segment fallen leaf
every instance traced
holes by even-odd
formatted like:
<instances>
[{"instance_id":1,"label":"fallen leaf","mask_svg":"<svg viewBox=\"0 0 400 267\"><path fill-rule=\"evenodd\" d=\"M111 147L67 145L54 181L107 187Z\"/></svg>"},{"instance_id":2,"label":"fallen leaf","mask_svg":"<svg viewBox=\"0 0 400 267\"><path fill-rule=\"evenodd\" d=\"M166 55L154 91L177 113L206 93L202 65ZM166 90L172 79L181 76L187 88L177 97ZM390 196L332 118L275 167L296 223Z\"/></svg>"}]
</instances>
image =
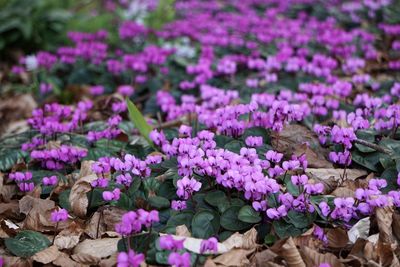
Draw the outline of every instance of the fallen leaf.
<instances>
[{"instance_id":1,"label":"fallen leaf","mask_svg":"<svg viewBox=\"0 0 400 267\"><path fill-rule=\"evenodd\" d=\"M61 252L60 251L59 256L51 263L57 266L66 267L66 266L71 267L75 267L82 266L82 265L77 263L77 262L72 260L69 256L69 255L63 252Z\"/></svg>"},{"instance_id":2,"label":"fallen leaf","mask_svg":"<svg viewBox=\"0 0 400 267\"><path fill-rule=\"evenodd\" d=\"M233 249L229 251L228 252L214 258L213 261L214 263L219 264L223 266L245 266L249 264L250 264L250 262L247 257L249 255L253 253L254 249L250 250L240 249Z\"/></svg>"},{"instance_id":3,"label":"fallen leaf","mask_svg":"<svg viewBox=\"0 0 400 267\"><path fill-rule=\"evenodd\" d=\"M65 249L70 249L74 247L79 243L80 237L82 235L83 231L75 222L72 222L68 227L60 232L55 238L54 243L60 250Z\"/></svg>"},{"instance_id":4,"label":"fallen leaf","mask_svg":"<svg viewBox=\"0 0 400 267\"><path fill-rule=\"evenodd\" d=\"M98 237L101 237L105 232L110 231L115 231L115 225L121 221L122 216L126 211L117 207L108 207L100 211L95 212L89 221L87 221L84 232L92 238L96 240L97 231L97 227L100 219L100 221L98 233ZM100 215L102 211L102 217Z\"/></svg>"},{"instance_id":5,"label":"fallen leaf","mask_svg":"<svg viewBox=\"0 0 400 267\"><path fill-rule=\"evenodd\" d=\"M329 229L326 234L327 235L328 243L328 247L335 248L343 248L347 245L349 241L347 233L347 231L341 228L335 228L333 229Z\"/></svg>"},{"instance_id":6,"label":"fallen leaf","mask_svg":"<svg viewBox=\"0 0 400 267\"><path fill-rule=\"evenodd\" d=\"M117 253L114 254L110 256L110 257L106 259L102 259L99 263L99 266L102 267L107 267L114 266L116 264L117 260Z\"/></svg>"},{"instance_id":7,"label":"fallen leaf","mask_svg":"<svg viewBox=\"0 0 400 267\"><path fill-rule=\"evenodd\" d=\"M393 232L398 241L400 241L400 214L396 212L394 212L393 215L393 219L392 226Z\"/></svg>"},{"instance_id":8,"label":"fallen leaf","mask_svg":"<svg viewBox=\"0 0 400 267\"><path fill-rule=\"evenodd\" d=\"M331 191L331 195L338 197L344 198L349 197L354 197L354 193L356 192L346 187L337 187L332 193Z\"/></svg>"},{"instance_id":9,"label":"fallen leaf","mask_svg":"<svg viewBox=\"0 0 400 267\"><path fill-rule=\"evenodd\" d=\"M322 242L314 237L314 233L313 235L314 230L314 226L308 230L304 233L299 236L293 237L293 240L296 246L299 247L306 246L310 248L315 248L313 249L319 248L322 244Z\"/></svg>"},{"instance_id":10,"label":"fallen leaf","mask_svg":"<svg viewBox=\"0 0 400 267\"><path fill-rule=\"evenodd\" d=\"M254 227L243 234L241 234L237 232L232 235L222 243L226 248L228 250L235 248L251 249L259 247L258 246L257 242L256 244L257 236L257 232Z\"/></svg>"},{"instance_id":11,"label":"fallen leaf","mask_svg":"<svg viewBox=\"0 0 400 267\"><path fill-rule=\"evenodd\" d=\"M377 222L379 230L379 240L380 240L385 243L392 243L394 242L393 231L392 232L393 213L394 211L393 206L387 206L383 208L377 208L376 210L376 214Z\"/></svg>"},{"instance_id":12,"label":"fallen leaf","mask_svg":"<svg viewBox=\"0 0 400 267\"><path fill-rule=\"evenodd\" d=\"M55 245L53 245L39 252L32 256L32 259L37 262L44 264L47 264L52 262L58 258L60 253L58 249Z\"/></svg>"},{"instance_id":13,"label":"fallen leaf","mask_svg":"<svg viewBox=\"0 0 400 267\"><path fill-rule=\"evenodd\" d=\"M348 236L350 242L354 244L359 238L366 239L367 239L369 234L370 228L370 224L371 224L369 216L360 220L355 224L351 227L351 229L347 232Z\"/></svg>"},{"instance_id":14,"label":"fallen leaf","mask_svg":"<svg viewBox=\"0 0 400 267\"><path fill-rule=\"evenodd\" d=\"M93 174L89 174L91 175L80 177L75 183L71 189L71 191L69 197L69 201L71 205L71 208L74 214L80 217L85 217L86 215L89 202L87 195L87 193L91 191L92 189L91 182L92 182L97 179L97 175Z\"/></svg>"},{"instance_id":15,"label":"fallen leaf","mask_svg":"<svg viewBox=\"0 0 400 267\"><path fill-rule=\"evenodd\" d=\"M291 267L304 267L306 266L294 242L292 237L291 237L286 240L286 241L282 246L282 251L280 255L282 257L286 260L288 266Z\"/></svg>"},{"instance_id":16,"label":"fallen leaf","mask_svg":"<svg viewBox=\"0 0 400 267\"><path fill-rule=\"evenodd\" d=\"M344 172L344 169L339 169L329 168L331 169L323 168L308 168L304 171L310 178L315 179L319 181L327 180L331 178L333 178L335 181L339 181ZM367 172L363 170L355 169L347 169L346 172L346 176L348 180L356 180L356 179L367 175Z\"/></svg>"},{"instance_id":17,"label":"fallen leaf","mask_svg":"<svg viewBox=\"0 0 400 267\"><path fill-rule=\"evenodd\" d=\"M306 144L302 144L298 146L294 150L293 154L300 156L304 154L305 154L308 162L308 166L312 168L333 168L333 164L327 160L325 159L324 155L319 155Z\"/></svg>"},{"instance_id":18,"label":"fallen leaf","mask_svg":"<svg viewBox=\"0 0 400 267\"><path fill-rule=\"evenodd\" d=\"M99 258L105 258L117 252L117 245L120 238L102 238L104 239L99 239L93 240L87 239L77 245L74 249L74 254L84 254Z\"/></svg>"},{"instance_id":19,"label":"fallen leaf","mask_svg":"<svg viewBox=\"0 0 400 267\"><path fill-rule=\"evenodd\" d=\"M97 266L101 259L98 257L91 255L83 253L79 253L71 256L72 259L77 262L86 265L95 265Z\"/></svg>"},{"instance_id":20,"label":"fallen leaf","mask_svg":"<svg viewBox=\"0 0 400 267\"><path fill-rule=\"evenodd\" d=\"M19 220L23 219L23 215L20 213L19 208L19 204L17 200L14 200L8 203L0 203L0 219L4 218L11 219Z\"/></svg>"},{"instance_id":21,"label":"fallen leaf","mask_svg":"<svg viewBox=\"0 0 400 267\"><path fill-rule=\"evenodd\" d=\"M26 218L23 222L23 229L33 230L43 232L50 231L54 231L55 224L50 220L51 216L51 212L55 210L55 202L51 200L47 199L34 198L30 196L26 195L20 200L19 204L20 212L26 214ZM70 224L70 220L59 223L58 227L59 231L65 228Z\"/></svg>"},{"instance_id":22,"label":"fallen leaf","mask_svg":"<svg viewBox=\"0 0 400 267\"><path fill-rule=\"evenodd\" d=\"M31 267L33 266L32 262L34 261L31 259L27 259L19 257L9 256L4 256L3 258L4 262L4 266L21 267Z\"/></svg>"},{"instance_id":23,"label":"fallen leaf","mask_svg":"<svg viewBox=\"0 0 400 267\"><path fill-rule=\"evenodd\" d=\"M327 263L332 267L340 267L344 266L339 260L336 256L330 253L323 253L325 254L320 253L313 249L312 249L305 246L301 248L301 253L303 256L304 261L305 261L307 266L318 266L323 263Z\"/></svg>"},{"instance_id":24,"label":"fallen leaf","mask_svg":"<svg viewBox=\"0 0 400 267\"><path fill-rule=\"evenodd\" d=\"M260 267L264 266L264 264L268 262L272 262L278 255L271 250L267 249L260 252L255 253L254 257L252 259L252 263L254 263L256 267Z\"/></svg>"},{"instance_id":25,"label":"fallen leaf","mask_svg":"<svg viewBox=\"0 0 400 267\"><path fill-rule=\"evenodd\" d=\"M175 231L177 236L191 237L191 234L188 229L186 225L180 225L176 227L176 231Z\"/></svg>"}]
</instances>

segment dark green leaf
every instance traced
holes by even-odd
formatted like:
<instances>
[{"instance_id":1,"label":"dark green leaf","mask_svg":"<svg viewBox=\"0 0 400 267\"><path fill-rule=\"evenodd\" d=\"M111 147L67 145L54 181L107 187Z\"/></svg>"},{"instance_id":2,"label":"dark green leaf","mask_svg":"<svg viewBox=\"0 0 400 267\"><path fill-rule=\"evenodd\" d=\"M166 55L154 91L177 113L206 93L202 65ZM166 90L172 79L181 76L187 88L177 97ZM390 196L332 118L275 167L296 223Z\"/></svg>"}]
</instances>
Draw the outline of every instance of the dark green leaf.
<instances>
[{"instance_id":1,"label":"dark green leaf","mask_svg":"<svg viewBox=\"0 0 400 267\"><path fill-rule=\"evenodd\" d=\"M192 220L192 233L194 237L206 239L217 234L219 229L220 221L219 215L216 213L210 212L212 211L202 210L204 211L200 211L195 214Z\"/></svg>"},{"instance_id":2,"label":"dark green leaf","mask_svg":"<svg viewBox=\"0 0 400 267\"><path fill-rule=\"evenodd\" d=\"M51 243L47 237L38 232L27 230L19 233L13 238L9 238L5 239L5 244L8 250L10 250L15 256L27 258L48 247Z\"/></svg>"},{"instance_id":3,"label":"dark green leaf","mask_svg":"<svg viewBox=\"0 0 400 267\"><path fill-rule=\"evenodd\" d=\"M158 209L169 208L170 206L170 202L167 198L159 196L153 196L148 198L148 201L151 206Z\"/></svg>"},{"instance_id":4,"label":"dark green leaf","mask_svg":"<svg viewBox=\"0 0 400 267\"><path fill-rule=\"evenodd\" d=\"M241 208L241 206L232 206L225 210L224 212L221 216L221 226L227 230L234 231L238 231L243 230L248 228L252 225L251 224L243 222L238 219L238 215Z\"/></svg>"},{"instance_id":5,"label":"dark green leaf","mask_svg":"<svg viewBox=\"0 0 400 267\"><path fill-rule=\"evenodd\" d=\"M244 222L249 223L256 223L260 222L262 218L261 218L260 214L251 207L252 206L247 205L245 206L244 206L239 210L238 219Z\"/></svg>"}]
</instances>

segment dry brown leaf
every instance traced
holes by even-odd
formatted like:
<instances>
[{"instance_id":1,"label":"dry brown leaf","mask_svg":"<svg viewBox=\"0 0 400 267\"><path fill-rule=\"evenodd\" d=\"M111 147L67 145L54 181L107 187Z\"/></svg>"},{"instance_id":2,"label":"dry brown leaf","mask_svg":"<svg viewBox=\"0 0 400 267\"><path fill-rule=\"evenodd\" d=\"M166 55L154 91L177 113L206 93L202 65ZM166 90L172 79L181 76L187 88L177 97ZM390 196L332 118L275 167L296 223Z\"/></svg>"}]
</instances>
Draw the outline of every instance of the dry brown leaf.
<instances>
[{"instance_id":1,"label":"dry brown leaf","mask_svg":"<svg viewBox=\"0 0 400 267\"><path fill-rule=\"evenodd\" d=\"M94 162L95 161L83 161L81 164L81 168L79 173L79 177L83 177L88 176L94 174L95 174L92 169L91 167Z\"/></svg>"},{"instance_id":2,"label":"dry brown leaf","mask_svg":"<svg viewBox=\"0 0 400 267\"><path fill-rule=\"evenodd\" d=\"M213 263L219 264L223 266L245 266L249 264L250 264L250 262L247 257L249 255L253 253L254 249L250 250L238 249L233 249L213 259Z\"/></svg>"},{"instance_id":3,"label":"dry brown leaf","mask_svg":"<svg viewBox=\"0 0 400 267\"><path fill-rule=\"evenodd\" d=\"M379 260L378 262L381 263L382 266L390 266L396 257L394 254L394 248L392 245L392 244L381 242L383 241L379 240L376 247L376 250Z\"/></svg>"},{"instance_id":4,"label":"dry brown leaf","mask_svg":"<svg viewBox=\"0 0 400 267\"><path fill-rule=\"evenodd\" d=\"M0 191L0 200L3 202L10 202L12 198L16 195L18 191L17 189L17 185L15 184L4 184L1 190Z\"/></svg>"},{"instance_id":5,"label":"dry brown leaf","mask_svg":"<svg viewBox=\"0 0 400 267\"><path fill-rule=\"evenodd\" d=\"M393 221L392 226L393 232L398 241L400 241L400 214L396 212L394 212L393 215Z\"/></svg>"},{"instance_id":6,"label":"dry brown leaf","mask_svg":"<svg viewBox=\"0 0 400 267\"><path fill-rule=\"evenodd\" d=\"M0 203L0 219L5 218L10 219L14 219L19 220L23 219L23 215L20 213L19 208L19 204L17 200L14 200L8 203Z\"/></svg>"},{"instance_id":7,"label":"dry brown leaf","mask_svg":"<svg viewBox=\"0 0 400 267\"><path fill-rule=\"evenodd\" d=\"M344 198L349 197L354 197L354 193L356 192L346 187L337 187L332 193L331 191L331 195L338 197Z\"/></svg>"},{"instance_id":8,"label":"dry brown leaf","mask_svg":"<svg viewBox=\"0 0 400 267\"><path fill-rule=\"evenodd\" d=\"M103 236L105 232L110 231L115 231L115 225L121 221L122 216L126 211L117 207L108 207L100 211L95 212L89 221L87 221L84 232L92 238L96 239L97 232L97 228L100 218L100 221L98 233L98 237ZM102 211L102 215L100 215Z\"/></svg>"},{"instance_id":9,"label":"dry brown leaf","mask_svg":"<svg viewBox=\"0 0 400 267\"><path fill-rule=\"evenodd\" d=\"M217 267L218 265L217 266L211 258L208 258L205 263L204 266L205 267Z\"/></svg>"},{"instance_id":10,"label":"dry brown leaf","mask_svg":"<svg viewBox=\"0 0 400 267\"><path fill-rule=\"evenodd\" d=\"M332 248L343 248L347 245L349 241L347 233L347 231L343 229L339 228L334 228L336 229L329 229L327 232L328 246Z\"/></svg>"},{"instance_id":11,"label":"dry brown leaf","mask_svg":"<svg viewBox=\"0 0 400 267\"><path fill-rule=\"evenodd\" d=\"M83 233L83 229L78 225L74 222L72 222L68 227L60 232L56 237L54 241L54 243L60 250L65 249L70 249L74 247L79 243L80 237Z\"/></svg>"},{"instance_id":12,"label":"dry brown leaf","mask_svg":"<svg viewBox=\"0 0 400 267\"><path fill-rule=\"evenodd\" d=\"M254 257L252 259L252 263L254 263L256 267L262 267L264 266L266 262L272 262L278 255L271 250L267 249L260 252L255 253Z\"/></svg>"},{"instance_id":13,"label":"dry brown leaf","mask_svg":"<svg viewBox=\"0 0 400 267\"><path fill-rule=\"evenodd\" d=\"M287 263L288 267L306 267L306 266L294 242L292 237L291 237L286 240L286 241L282 246L282 251L280 255L280 256L284 258Z\"/></svg>"},{"instance_id":14,"label":"dry brown leaf","mask_svg":"<svg viewBox=\"0 0 400 267\"><path fill-rule=\"evenodd\" d=\"M8 256L4 256L3 258L4 262L4 266L21 267L31 267L33 266L32 262L33 263L32 259L26 259L18 257Z\"/></svg>"},{"instance_id":15,"label":"dry brown leaf","mask_svg":"<svg viewBox=\"0 0 400 267\"><path fill-rule=\"evenodd\" d=\"M19 204L20 212L27 215L23 223L23 228L42 232L49 231L53 231L55 224L50 220L51 216L51 212L55 209L55 202L51 200L47 199L34 198L30 196L26 195L20 200ZM58 228L60 230L65 228L70 224L70 220L59 223Z\"/></svg>"},{"instance_id":16,"label":"dry brown leaf","mask_svg":"<svg viewBox=\"0 0 400 267\"><path fill-rule=\"evenodd\" d=\"M333 168L333 167L332 163L325 159L324 155L319 155L306 144L302 144L298 146L294 150L293 154L300 156L304 154L305 154L308 161L308 166L312 168Z\"/></svg>"},{"instance_id":17,"label":"dry brown leaf","mask_svg":"<svg viewBox=\"0 0 400 267\"><path fill-rule=\"evenodd\" d=\"M379 230L379 240L380 240L385 243L393 243L394 241L393 230L392 232L393 213L394 211L393 206L388 206L384 208L377 208L376 211L376 217Z\"/></svg>"},{"instance_id":18,"label":"dry brown leaf","mask_svg":"<svg viewBox=\"0 0 400 267\"><path fill-rule=\"evenodd\" d=\"M299 247L306 246L310 248L317 248L321 246L322 244L322 242L314 237L313 230L314 232L314 226L308 230L304 233L299 236L293 237L293 240L296 246Z\"/></svg>"},{"instance_id":19,"label":"dry brown leaf","mask_svg":"<svg viewBox=\"0 0 400 267\"><path fill-rule=\"evenodd\" d=\"M100 261L101 259L98 257L83 253L79 253L71 256L72 259L77 262L82 264L89 265L97 265Z\"/></svg>"},{"instance_id":20,"label":"dry brown leaf","mask_svg":"<svg viewBox=\"0 0 400 267\"><path fill-rule=\"evenodd\" d=\"M352 227L348 232L347 234L348 234L349 241L354 244L360 238L364 239L368 238L369 233L370 229L370 224L371 224L369 216L360 220L355 224Z\"/></svg>"},{"instance_id":21,"label":"dry brown leaf","mask_svg":"<svg viewBox=\"0 0 400 267\"><path fill-rule=\"evenodd\" d=\"M114 254L110 256L110 257L106 259L102 259L99 264L100 267L106 267L115 266L115 265L117 261L117 253Z\"/></svg>"},{"instance_id":22,"label":"dry brown leaf","mask_svg":"<svg viewBox=\"0 0 400 267\"><path fill-rule=\"evenodd\" d=\"M344 266L339 260L336 256L330 253L324 253L326 254L319 253L315 250L305 246L301 248L301 252L303 256L304 261L306 262L307 266L318 266L323 263L328 263L332 267L340 267Z\"/></svg>"},{"instance_id":23,"label":"dry brown leaf","mask_svg":"<svg viewBox=\"0 0 400 267\"><path fill-rule=\"evenodd\" d=\"M304 171L309 177L320 181L327 180L331 178L332 178L336 181L339 181L341 176L343 175L344 169L324 168L308 168ZM356 180L356 179L361 177L367 175L367 172L363 170L355 169L347 169L346 172L347 176L347 180Z\"/></svg>"},{"instance_id":24,"label":"dry brown leaf","mask_svg":"<svg viewBox=\"0 0 400 267\"><path fill-rule=\"evenodd\" d=\"M85 217L86 215L89 202L87 195L87 193L91 191L92 190L91 183L92 182L97 179L97 175L93 174L90 174L90 175L79 178L75 183L71 189L71 191L69 197L69 201L71 205L71 208L74 214L80 217Z\"/></svg>"},{"instance_id":25,"label":"dry brown leaf","mask_svg":"<svg viewBox=\"0 0 400 267\"><path fill-rule=\"evenodd\" d=\"M59 249L54 245L51 246L39 252L32 256L32 259L35 261L43 264L47 264L52 262L58 258L60 254Z\"/></svg>"},{"instance_id":26,"label":"dry brown leaf","mask_svg":"<svg viewBox=\"0 0 400 267\"><path fill-rule=\"evenodd\" d=\"M74 249L74 254L85 254L100 258L105 258L117 252L117 245L120 238L102 238L104 239L99 239L93 240L87 239L77 245Z\"/></svg>"},{"instance_id":27,"label":"dry brown leaf","mask_svg":"<svg viewBox=\"0 0 400 267\"><path fill-rule=\"evenodd\" d=\"M241 234L237 232L232 235L222 243L227 249L228 250L232 250L230 249L237 248L250 249L258 247L258 245L256 242L257 236L257 232L254 227L243 234Z\"/></svg>"},{"instance_id":28,"label":"dry brown leaf","mask_svg":"<svg viewBox=\"0 0 400 267\"><path fill-rule=\"evenodd\" d=\"M66 267L77 267L82 266L82 265L72 260L66 253L60 251L59 256L51 263L57 266Z\"/></svg>"},{"instance_id":29,"label":"dry brown leaf","mask_svg":"<svg viewBox=\"0 0 400 267\"><path fill-rule=\"evenodd\" d=\"M177 236L190 237L191 237L191 234L186 225L180 225L176 227L176 231L175 231Z\"/></svg>"}]
</instances>

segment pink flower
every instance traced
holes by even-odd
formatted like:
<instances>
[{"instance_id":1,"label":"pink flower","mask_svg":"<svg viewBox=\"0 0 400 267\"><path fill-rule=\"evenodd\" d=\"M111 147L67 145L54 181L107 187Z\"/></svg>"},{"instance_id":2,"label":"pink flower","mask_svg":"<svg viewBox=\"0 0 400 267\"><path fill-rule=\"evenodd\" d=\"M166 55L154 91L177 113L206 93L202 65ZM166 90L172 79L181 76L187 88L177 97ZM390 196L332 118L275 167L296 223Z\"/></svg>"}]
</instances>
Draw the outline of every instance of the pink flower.
<instances>
[{"instance_id":1,"label":"pink flower","mask_svg":"<svg viewBox=\"0 0 400 267\"><path fill-rule=\"evenodd\" d=\"M170 254L168 258L168 263L173 266L178 267L190 267L191 259L190 254L187 252L183 253L182 255L176 252L174 252Z\"/></svg>"},{"instance_id":2,"label":"pink flower","mask_svg":"<svg viewBox=\"0 0 400 267\"><path fill-rule=\"evenodd\" d=\"M115 188L112 192L110 191L104 191L102 195L104 200L107 201L115 201L119 200L121 192L119 188Z\"/></svg>"},{"instance_id":3,"label":"pink flower","mask_svg":"<svg viewBox=\"0 0 400 267\"><path fill-rule=\"evenodd\" d=\"M29 192L33 191L34 187L34 183L32 182L27 183L23 182L21 183L19 183L18 186L20 190L20 191L25 192Z\"/></svg>"},{"instance_id":4,"label":"pink flower","mask_svg":"<svg viewBox=\"0 0 400 267\"><path fill-rule=\"evenodd\" d=\"M177 211L183 210L187 208L186 201L176 200L172 200L171 204L171 208L174 210L179 210Z\"/></svg>"},{"instance_id":5,"label":"pink flower","mask_svg":"<svg viewBox=\"0 0 400 267\"><path fill-rule=\"evenodd\" d=\"M200 247L200 253L203 254L206 252L212 252L217 253L218 251L218 240L214 237L212 237L207 240L202 240Z\"/></svg>"},{"instance_id":6,"label":"pink flower","mask_svg":"<svg viewBox=\"0 0 400 267\"><path fill-rule=\"evenodd\" d=\"M51 221L57 223L62 221L66 221L68 218L68 211L64 209L58 209L60 210L56 210L51 213Z\"/></svg>"},{"instance_id":7,"label":"pink flower","mask_svg":"<svg viewBox=\"0 0 400 267\"><path fill-rule=\"evenodd\" d=\"M160 246L162 249L169 250L177 251L178 250L183 249L183 244L185 240L186 239L176 240L170 235L164 235L166 236L161 236L159 240Z\"/></svg>"},{"instance_id":8,"label":"pink flower","mask_svg":"<svg viewBox=\"0 0 400 267\"><path fill-rule=\"evenodd\" d=\"M196 180L197 179L191 178L189 179L186 175L185 177L177 181L177 195L182 198L185 199L189 199L191 195L195 192L199 191L201 187L201 183Z\"/></svg>"},{"instance_id":9,"label":"pink flower","mask_svg":"<svg viewBox=\"0 0 400 267\"><path fill-rule=\"evenodd\" d=\"M48 186L52 186L56 185L58 181L57 176L53 175L54 176L46 177L45 177L42 179L43 185Z\"/></svg>"},{"instance_id":10,"label":"pink flower","mask_svg":"<svg viewBox=\"0 0 400 267\"><path fill-rule=\"evenodd\" d=\"M138 254L134 251L130 249L128 252L129 253L124 252L120 252L118 255L117 260L117 267L138 267L144 260L145 259L144 254L140 253Z\"/></svg>"},{"instance_id":11,"label":"pink flower","mask_svg":"<svg viewBox=\"0 0 400 267\"><path fill-rule=\"evenodd\" d=\"M133 95L134 93L134 88L132 86L128 85L122 85L117 88L117 92L124 96L125 97L129 97Z\"/></svg>"}]
</instances>

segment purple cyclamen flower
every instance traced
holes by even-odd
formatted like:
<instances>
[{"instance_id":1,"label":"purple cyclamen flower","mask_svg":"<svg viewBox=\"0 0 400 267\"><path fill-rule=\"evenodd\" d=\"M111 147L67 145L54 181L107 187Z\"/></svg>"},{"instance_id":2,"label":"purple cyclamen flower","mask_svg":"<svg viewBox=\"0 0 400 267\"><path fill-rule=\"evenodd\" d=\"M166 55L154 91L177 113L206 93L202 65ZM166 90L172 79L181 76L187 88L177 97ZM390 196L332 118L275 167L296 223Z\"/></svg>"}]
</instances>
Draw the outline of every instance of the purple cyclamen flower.
<instances>
[{"instance_id":1,"label":"purple cyclamen flower","mask_svg":"<svg viewBox=\"0 0 400 267\"><path fill-rule=\"evenodd\" d=\"M305 174L301 175L297 175L291 176L291 182L295 185L300 186L298 185L303 185L307 184L308 180L308 179L307 175L303 175Z\"/></svg>"},{"instance_id":2,"label":"purple cyclamen flower","mask_svg":"<svg viewBox=\"0 0 400 267\"><path fill-rule=\"evenodd\" d=\"M121 95L125 97L129 97L133 95L134 93L134 88L132 86L128 85L122 85L117 88L117 92L121 94Z\"/></svg>"},{"instance_id":3,"label":"purple cyclamen flower","mask_svg":"<svg viewBox=\"0 0 400 267\"><path fill-rule=\"evenodd\" d=\"M177 181L177 195L185 200L190 198L193 193L199 191L201 187L201 183L195 179L194 178L190 178L190 179L186 176L181 179Z\"/></svg>"},{"instance_id":4,"label":"purple cyclamen flower","mask_svg":"<svg viewBox=\"0 0 400 267\"><path fill-rule=\"evenodd\" d=\"M179 129L179 134L185 137L190 137L192 132L192 127L185 125L181 125Z\"/></svg>"},{"instance_id":5,"label":"purple cyclamen flower","mask_svg":"<svg viewBox=\"0 0 400 267\"><path fill-rule=\"evenodd\" d=\"M174 210L180 211L185 209L187 208L186 201L180 200L172 200L171 204L171 208Z\"/></svg>"},{"instance_id":6,"label":"purple cyclamen flower","mask_svg":"<svg viewBox=\"0 0 400 267\"><path fill-rule=\"evenodd\" d=\"M68 211L65 209L58 209L60 210L56 210L51 213L51 221L57 223L62 221L66 221L68 218Z\"/></svg>"},{"instance_id":7,"label":"purple cyclamen flower","mask_svg":"<svg viewBox=\"0 0 400 267\"><path fill-rule=\"evenodd\" d=\"M169 264L176 267L190 267L191 263L191 258L189 253L187 252L180 254L176 252L174 252L170 254L168 258L168 264Z\"/></svg>"},{"instance_id":8,"label":"purple cyclamen flower","mask_svg":"<svg viewBox=\"0 0 400 267\"><path fill-rule=\"evenodd\" d=\"M166 236L161 236L159 240L160 248L167 250L177 251L183 249L183 244L185 240L186 239L176 240L171 236L173 235L164 235Z\"/></svg>"},{"instance_id":9,"label":"purple cyclamen flower","mask_svg":"<svg viewBox=\"0 0 400 267\"><path fill-rule=\"evenodd\" d=\"M323 201L319 203L319 207L323 216L327 217L330 212L330 208L328 204L325 202Z\"/></svg>"},{"instance_id":10,"label":"purple cyclamen flower","mask_svg":"<svg viewBox=\"0 0 400 267\"><path fill-rule=\"evenodd\" d=\"M263 138L260 136L248 136L245 140L246 145L250 147L257 147L262 146L263 142Z\"/></svg>"},{"instance_id":11,"label":"purple cyclamen flower","mask_svg":"<svg viewBox=\"0 0 400 267\"><path fill-rule=\"evenodd\" d=\"M314 228L313 235L317 238L322 241L324 245L327 245L328 244L328 240L327 236L324 232L322 228L316 225Z\"/></svg>"},{"instance_id":12,"label":"purple cyclamen flower","mask_svg":"<svg viewBox=\"0 0 400 267\"><path fill-rule=\"evenodd\" d=\"M207 240L202 240L200 247L200 253L203 254L206 252L218 253L218 240L214 237L212 237Z\"/></svg>"},{"instance_id":13,"label":"purple cyclamen flower","mask_svg":"<svg viewBox=\"0 0 400 267\"><path fill-rule=\"evenodd\" d=\"M266 159L275 163L279 163L282 159L283 158L283 154L272 150L269 150L265 155Z\"/></svg>"},{"instance_id":14,"label":"purple cyclamen flower","mask_svg":"<svg viewBox=\"0 0 400 267\"><path fill-rule=\"evenodd\" d=\"M144 254L140 253L134 253L136 252L130 249L128 252L129 253L124 252L120 252L118 255L117 260L117 267L139 267L140 265L144 260L145 259Z\"/></svg>"},{"instance_id":15,"label":"purple cyclamen flower","mask_svg":"<svg viewBox=\"0 0 400 267\"><path fill-rule=\"evenodd\" d=\"M102 194L103 200L108 201L116 201L120 199L121 192L119 188L116 188L112 191L104 191Z\"/></svg>"},{"instance_id":16,"label":"purple cyclamen flower","mask_svg":"<svg viewBox=\"0 0 400 267\"><path fill-rule=\"evenodd\" d=\"M19 190L23 192L29 192L33 191L34 187L34 183L32 182L21 182L23 183L19 183L18 186Z\"/></svg>"},{"instance_id":17,"label":"purple cyclamen flower","mask_svg":"<svg viewBox=\"0 0 400 267\"><path fill-rule=\"evenodd\" d=\"M58 181L57 176L53 175L54 176L46 177L45 177L42 179L43 185L48 186L52 186L56 185Z\"/></svg>"},{"instance_id":18,"label":"purple cyclamen flower","mask_svg":"<svg viewBox=\"0 0 400 267\"><path fill-rule=\"evenodd\" d=\"M266 211L266 213L269 218L274 220L279 219L287 215L287 211L285 206L283 205L282 205L277 208L271 208Z\"/></svg>"}]
</instances>

